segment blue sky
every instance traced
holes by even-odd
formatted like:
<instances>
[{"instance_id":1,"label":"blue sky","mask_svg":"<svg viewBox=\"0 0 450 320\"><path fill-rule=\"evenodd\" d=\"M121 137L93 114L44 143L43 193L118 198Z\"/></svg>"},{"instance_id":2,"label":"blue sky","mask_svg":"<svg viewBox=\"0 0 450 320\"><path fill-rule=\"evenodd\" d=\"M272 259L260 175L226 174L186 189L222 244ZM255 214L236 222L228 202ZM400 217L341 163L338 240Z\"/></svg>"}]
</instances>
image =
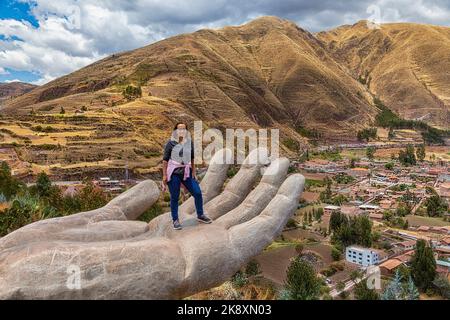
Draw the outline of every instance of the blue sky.
<instances>
[{"instance_id":1,"label":"blue sky","mask_svg":"<svg viewBox=\"0 0 450 320\"><path fill-rule=\"evenodd\" d=\"M13 0L1 0L0 5L0 19L7 19L26 20L33 24L33 25L38 26L37 20L35 18L30 12L30 4L25 2L20 2Z\"/></svg>"},{"instance_id":2,"label":"blue sky","mask_svg":"<svg viewBox=\"0 0 450 320\"><path fill-rule=\"evenodd\" d=\"M235 0L42 0L0 0L0 82L17 80L39 84L43 84L74 71L116 52L131 50L180 33L192 32L204 28L218 28L227 25L239 25L262 15L272 15L291 20L303 28L313 32L330 29L343 24L352 24L363 19L373 20L380 23L389 22L414 22L450 26L450 1L446 0L256 0L249 1Z\"/></svg>"},{"instance_id":3,"label":"blue sky","mask_svg":"<svg viewBox=\"0 0 450 320\"><path fill-rule=\"evenodd\" d=\"M31 23L33 26L38 27L38 23L34 16L30 12L30 4L26 3L22 3L12 0L0 0L0 19L4 19L25 20ZM16 79L20 80L24 82L32 82L36 81L40 79L40 75L25 71L18 71L11 69L7 68L3 68L4 72L0 72L0 82L10 81ZM5 36L0 33L0 40L4 40ZM16 39L18 38L12 37L10 39Z\"/></svg>"}]
</instances>

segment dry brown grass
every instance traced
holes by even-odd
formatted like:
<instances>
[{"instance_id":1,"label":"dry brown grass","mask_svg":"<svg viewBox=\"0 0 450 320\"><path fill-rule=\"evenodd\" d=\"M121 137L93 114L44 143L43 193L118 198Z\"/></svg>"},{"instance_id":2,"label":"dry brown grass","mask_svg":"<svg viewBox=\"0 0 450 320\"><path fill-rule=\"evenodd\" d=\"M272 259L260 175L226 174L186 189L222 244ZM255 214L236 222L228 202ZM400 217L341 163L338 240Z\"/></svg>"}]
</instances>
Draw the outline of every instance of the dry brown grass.
<instances>
[{"instance_id":1,"label":"dry brown grass","mask_svg":"<svg viewBox=\"0 0 450 320\"><path fill-rule=\"evenodd\" d=\"M450 51L450 28L437 26L401 23L383 24L379 30L368 29L366 22L362 21L352 26L344 26L328 32L322 32L318 34L319 39L325 41L337 60L348 67L356 78L360 76L370 79L369 86L370 90L405 118L412 119L431 114L425 120L440 127L449 129L450 125L450 75L447 71L450 67L450 62L448 58Z\"/></svg>"}]
</instances>

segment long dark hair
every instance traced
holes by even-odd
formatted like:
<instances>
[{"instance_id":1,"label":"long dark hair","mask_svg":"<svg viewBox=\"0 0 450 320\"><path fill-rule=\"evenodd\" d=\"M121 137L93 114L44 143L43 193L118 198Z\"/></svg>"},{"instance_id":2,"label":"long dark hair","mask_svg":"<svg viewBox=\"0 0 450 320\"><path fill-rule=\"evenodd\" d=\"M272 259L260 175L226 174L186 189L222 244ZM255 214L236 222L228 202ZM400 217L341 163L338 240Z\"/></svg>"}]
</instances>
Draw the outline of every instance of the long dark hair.
<instances>
[{"instance_id":1,"label":"long dark hair","mask_svg":"<svg viewBox=\"0 0 450 320\"><path fill-rule=\"evenodd\" d=\"M186 123L182 122L177 122L175 126L173 131L176 132L176 129L177 131L179 125L181 124L185 125L186 129L186 131L188 131L188 127ZM180 138L177 134L177 142L180 142Z\"/></svg>"},{"instance_id":2,"label":"long dark hair","mask_svg":"<svg viewBox=\"0 0 450 320\"><path fill-rule=\"evenodd\" d=\"M174 131L178 129L178 125L181 125L182 124L186 126L186 130L188 130L188 127L186 123L184 122L177 122L173 130L174 130Z\"/></svg>"}]
</instances>

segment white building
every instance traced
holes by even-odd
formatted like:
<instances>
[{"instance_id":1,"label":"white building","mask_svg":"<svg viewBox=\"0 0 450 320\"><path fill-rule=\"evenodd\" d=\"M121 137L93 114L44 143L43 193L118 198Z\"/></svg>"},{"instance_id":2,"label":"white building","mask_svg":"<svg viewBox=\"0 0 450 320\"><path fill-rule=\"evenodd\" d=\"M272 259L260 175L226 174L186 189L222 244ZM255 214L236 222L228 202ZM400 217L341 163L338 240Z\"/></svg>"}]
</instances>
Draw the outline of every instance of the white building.
<instances>
[{"instance_id":1,"label":"white building","mask_svg":"<svg viewBox=\"0 0 450 320\"><path fill-rule=\"evenodd\" d=\"M360 209L366 212L370 212L369 213L378 211L380 208L381 207L377 205L363 204L364 205L360 205L359 208Z\"/></svg>"},{"instance_id":2,"label":"white building","mask_svg":"<svg viewBox=\"0 0 450 320\"><path fill-rule=\"evenodd\" d=\"M381 260L379 252L373 249L356 246L350 246L346 248L346 261L357 264L365 267L378 264Z\"/></svg>"},{"instance_id":3,"label":"white building","mask_svg":"<svg viewBox=\"0 0 450 320\"><path fill-rule=\"evenodd\" d=\"M341 208L339 207L341 206L330 205L328 205L324 207L324 214L328 214L330 215L334 212L339 212Z\"/></svg>"}]
</instances>

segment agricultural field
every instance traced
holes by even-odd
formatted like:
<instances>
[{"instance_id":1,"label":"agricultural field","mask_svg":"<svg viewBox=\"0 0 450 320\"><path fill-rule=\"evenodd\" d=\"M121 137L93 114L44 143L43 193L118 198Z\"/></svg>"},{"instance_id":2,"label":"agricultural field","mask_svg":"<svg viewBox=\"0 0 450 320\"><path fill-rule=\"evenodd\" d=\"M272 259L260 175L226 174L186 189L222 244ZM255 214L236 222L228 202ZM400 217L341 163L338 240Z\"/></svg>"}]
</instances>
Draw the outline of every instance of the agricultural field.
<instances>
[{"instance_id":1,"label":"agricultural field","mask_svg":"<svg viewBox=\"0 0 450 320\"><path fill-rule=\"evenodd\" d=\"M429 217L414 215L409 215L406 217L410 226L438 226L436 227L445 226L450 226L450 222L445 221L441 218L436 217Z\"/></svg>"},{"instance_id":2,"label":"agricultural field","mask_svg":"<svg viewBox=\"0 0 450 320\"><path fill-rule=\"evenodd\" d=\"M135 117L139 112L135 109L140 106L132 102L123 105L107 113L96 110L80 113L48 114L33 114L12 118L4 117L0 118L0 158L5 158L13 151L17 156L16 161L10 163L13 171L21 170L21 163L29 164L29 173L34 174L44 171L52 175L82 175L86 173L95 174L95 170L122 171L127 165L131 172L138 175L153 174L159 170L158 166L161 158L163 146L169 132L170 122L166 123L159 118L142 115Z\"/></svg>"}]
</instances>

